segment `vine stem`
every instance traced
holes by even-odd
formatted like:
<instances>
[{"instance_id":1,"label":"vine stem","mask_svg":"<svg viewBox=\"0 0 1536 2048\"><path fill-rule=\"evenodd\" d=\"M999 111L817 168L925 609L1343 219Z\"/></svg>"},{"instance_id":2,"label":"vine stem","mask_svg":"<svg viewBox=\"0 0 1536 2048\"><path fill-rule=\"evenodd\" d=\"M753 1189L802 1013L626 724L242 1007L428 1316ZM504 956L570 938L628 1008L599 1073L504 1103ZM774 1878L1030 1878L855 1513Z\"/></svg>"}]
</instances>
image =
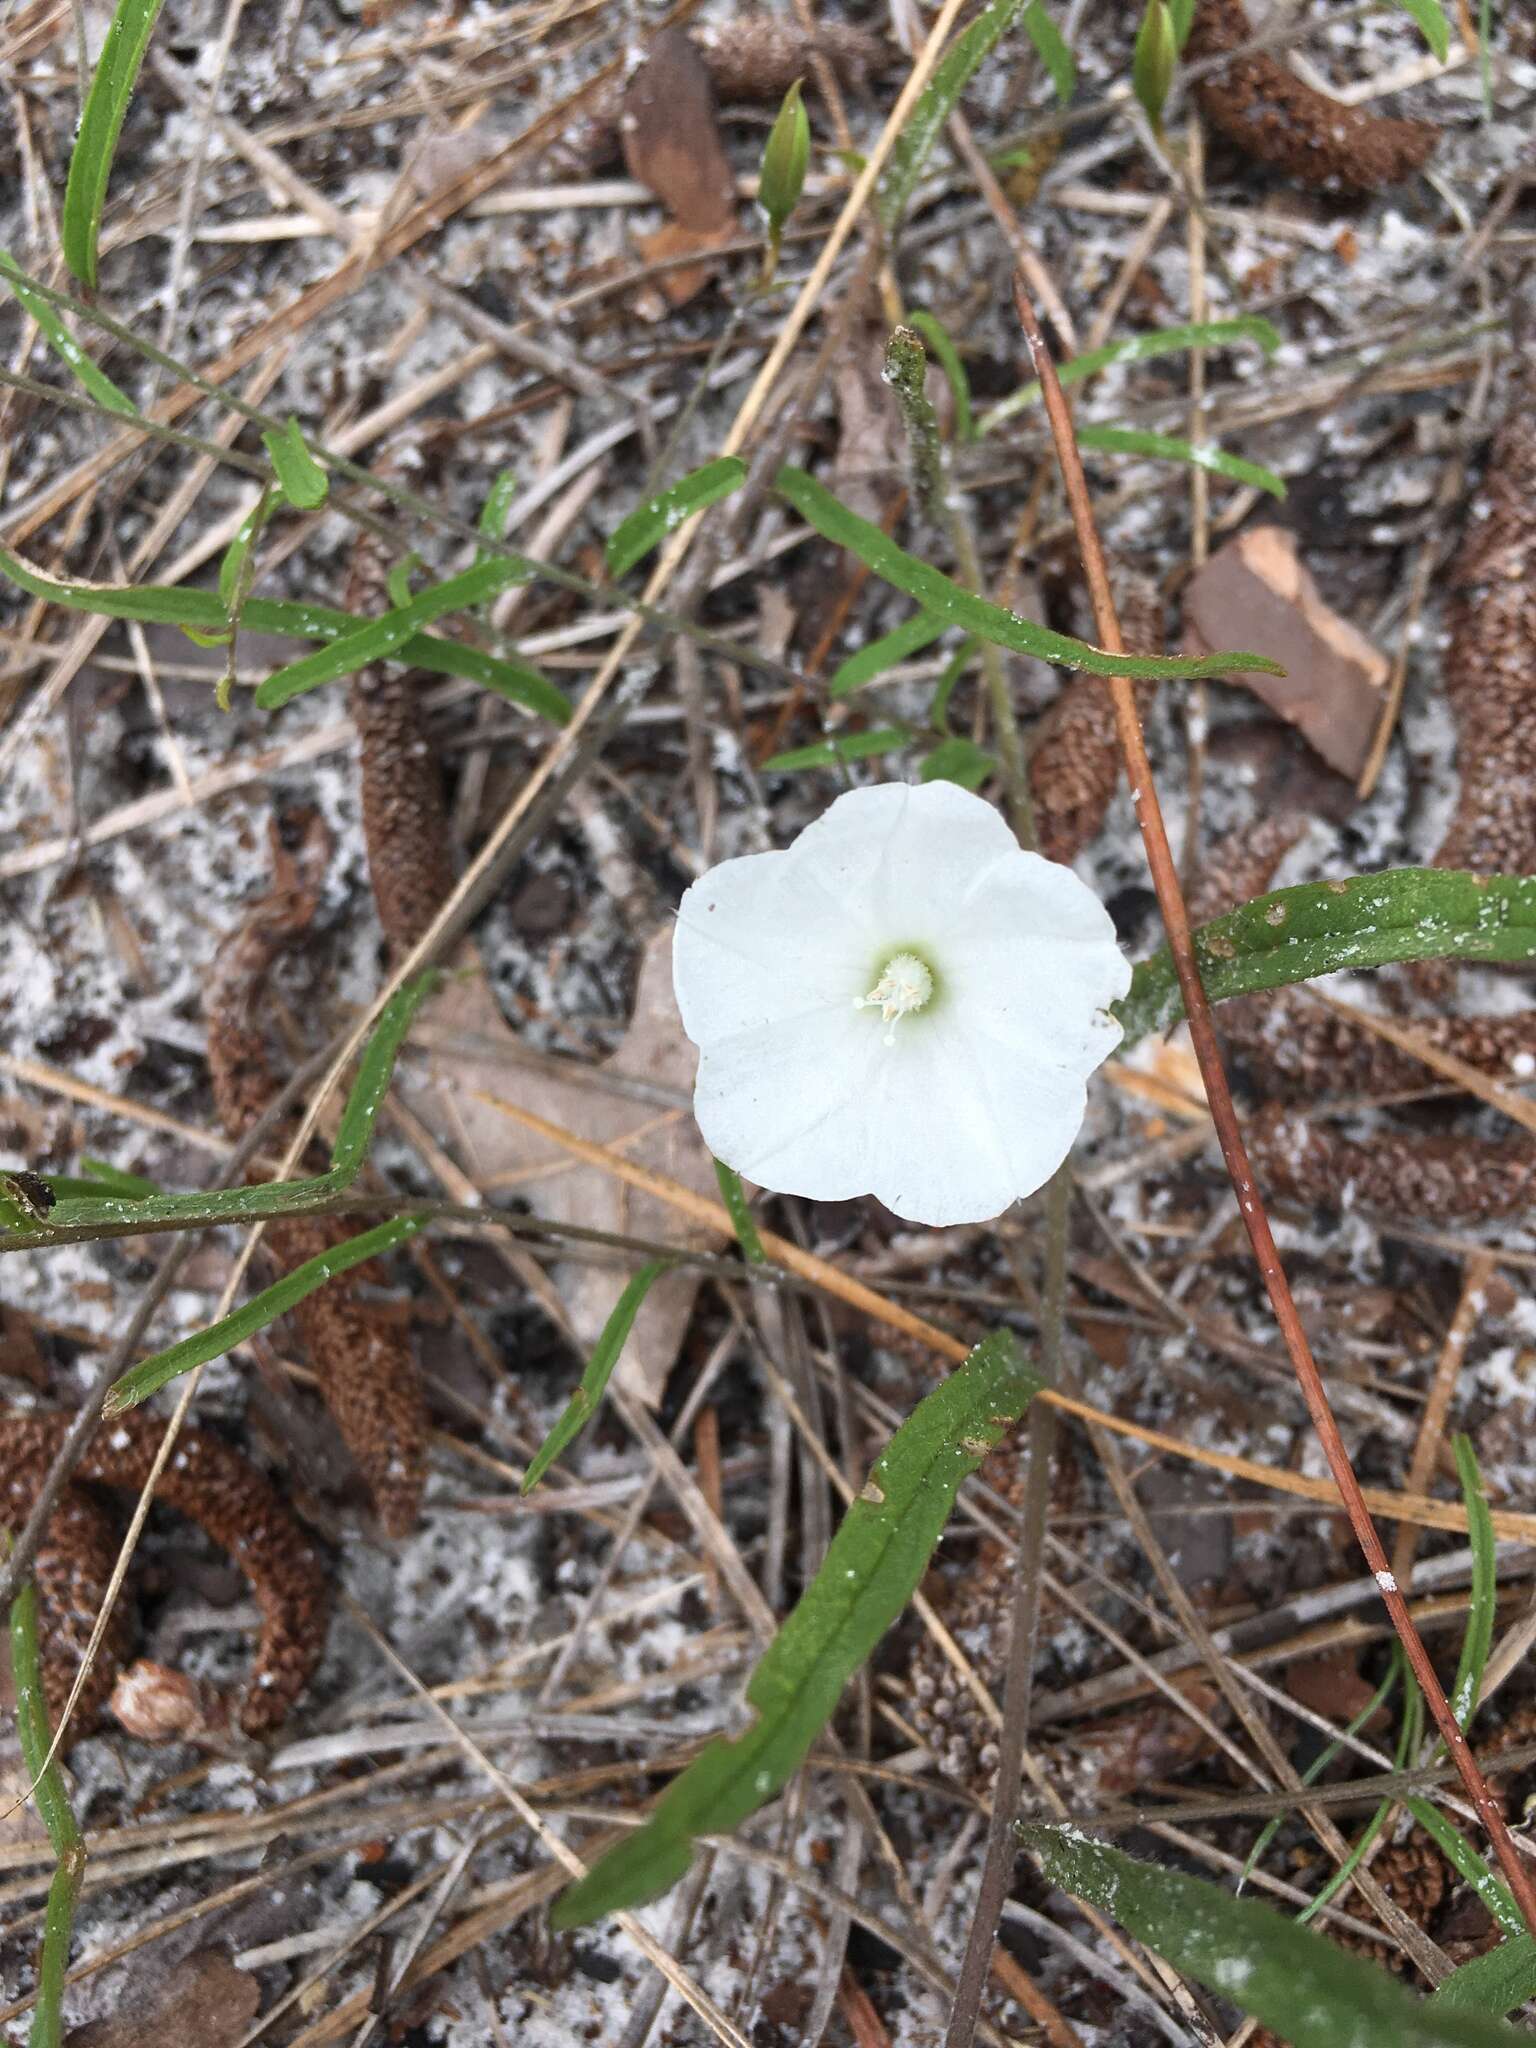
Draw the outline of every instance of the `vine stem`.
<instances>
[{"instance_id":1,"label":"vine stem","mask_svg":"<svg viewBox=\"0 0 1536 2048\"><path fill-rule=\"evenodd\" d=\"M1216 1133L1245 1228L1292 1366L1360 1549L1381 1590L1383 1603L1435 1721L1528 1928L1536 1936L1536 1887L1483 1774L1455 1717L1396 1580L1356 1475L1295 1305L1239 1127L1208 1002L1197 966L1189 920L1158 797L1131 683L1123 678L1109 678L1118 735L1142 839ZM1125 649L1068 404L1023 280L1015 273L1014 298L1035 375L1040 382L1102 649L1117 654Z\"/></svg>"}]
</instances>

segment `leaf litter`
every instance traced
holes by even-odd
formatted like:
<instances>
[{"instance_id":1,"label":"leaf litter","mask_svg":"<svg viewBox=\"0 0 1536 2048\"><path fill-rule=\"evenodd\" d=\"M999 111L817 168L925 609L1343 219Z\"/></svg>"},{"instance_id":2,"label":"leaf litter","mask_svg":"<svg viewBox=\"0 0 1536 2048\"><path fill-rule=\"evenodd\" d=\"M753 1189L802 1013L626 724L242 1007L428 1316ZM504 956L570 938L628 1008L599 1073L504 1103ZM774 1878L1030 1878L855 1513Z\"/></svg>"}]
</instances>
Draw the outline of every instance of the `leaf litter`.
<instances>
[{"instance_id":1,"label":"leaf litter","mask_svg":"<svg viewBox=\"0 0 1536 2048\"><path fill-rule=\"evenodd\" d=\"M603 457L585 441L611 424L591 395L527 370L410 293L407 265L387 264L306 325L267 402L311 438L348 437L472 527L491 477L606 460L568 561L594 577L598 545L631 506L715 453L742 382L685 411L679 443L659 474L644 414L687 397L742 288L733 341L750 374L780 314L745 297L757 251L720 257L712 282L638 334L627 312L663 223L635 192L599 201L550 189L616 169L633 55L576 20L539 29L474 8L451 23L403 7L386 24L305 13L242 30L198 199L182 347L214 363L294 296L331 276L341 250L310 192L368 240L417 156L459 138L511 140L614 61L612 83L422 244L424 260L503 321L596 371L637 431ZM1213 357L1207 431L1285 475L1288 522L1325 605L1408 667L1403 722L1375 795L1302 803L1284 880L1435 858L1478 771L1453 772L1477 717L1440 689L1450 612L1432 578L1420 617L1403 612L1405 551L1434 539L1432 495L1453 444L1474 443L1473 485L1443 520L1447 542L1483 501L1476 447L1498 411L1514 408L1499 362L1476 404L1482 342L1465 330L1503 307L1530 232L1514 176L1535 79L1517 20L1496 52L1493 119L1482 123L1475 64L1423 77L1359 118L1435 129L1434 186L1409 176L1362 200L1319 196L1246 154L1216 110L1208 155L1213 313L1262 313L1285 338L1273 366ZM682 1763L680 1750L733 1728L745 1663L667 1482L627 1532L653 1455L602 1416L543 1500L516 1506L516 1477L573 1387L603 1310L644 1253L604 1265L565 1241L519 1288L473 1239L446 1236L406 1285L438 1434L422 1523L394 1552L374 1548L335 1483L292 1484L335 1572L517 1779L557 1801L627 1804ZM318 804L333 837L315 929L273 1020L284 1058L313 1047L379 986L356 764L306 752L341 715L336 693L213 714L207 666L176 636L113 629L0 790L12 848L277 746L265 777L7 881L0 1018L6 1164L73 1168L84 1151L179 1187L205 1180L216 1140L200 995L218 942L261 876L271 795ZM549 1153L479 1095L610 1141L712 1195L684 1098L687 1055L665 1005L664 933L651 940L691 870L691 739L720 797L717 856L788 839L839 786L753 765L819 736L823 705L798 687L705 658L703 729L666 669L611 743L604 792L653 916L628 914L568 811L545 824L408 1055L404 1102L469 1178L557 1224L678 1243L672 1221L583 1168L552 1172ZM76 1955L143 1936L189 1905L213 1927L265 1824L281 1870L316 1850L252 1964L264 2009L449 1852L484 1793L395 1692L344 1617L283 1742L332 1741L339 1760L239 1761L88 1736L69 1756L89 1825L102 1833ZM1146 1101L1103 1089L1081 1158L1111 1241L1084 1215L1073 1243L1072 1340L1092 1399L1212 1446L1302 1465L1313 1454L1285 1387L1251 1365L1269 1337L1218 1181ZM1171 1625L1091 1456L1069 1437L1055 1479L1053 1566L1080 1606L1048 1593L1037 1742L1080 1810L1161 1774L1196 1792L1226 1782L1178 1701L1062 1709L1143 1658L1165 1655ZM1366 1477L1400 1483L1403 1425L1455 1304L1458 1245L1399 1179L1342 1219L1312 1191L1281 1215L1282 1240L1330 1370L1358 1393L1349 1427ZM610 1933L548 1949L515 1891L538 1862L511 1831L480 1850L394 2016L423 2039L615 2040L643 2001L646 1972ZM1333 1521L1216 1493L1175 1502L1168 1548L1212 1620L1284 1685L1296 1643L1337 1629L1357 1673L1380 1659L1370 1608L1312 1608L1350 1580ZM1178 224L1130 267L1136 233L1166 187L1113 114L1071 132L1026 224L1084 332L1106 294L1124 288L1116 334L1189 317ZM892 2040L931 2039L946 2001L898 1949L878 1945L909 1913L883 1873L902 1866L933 1950L953 1966L975 1866L947 1781L930 1765L880 1789L876 1809L891 1854L863 1865L857 1989ZM793 1994L826 1969L821 1909L764 1864L719 1857L685 1959L765 2040L795 2039ZM971 189L936 149L899 250L901 292L956 336L982 408L1026 375L1003 295L1000 246ZM785 21L702 8L686 27L714 82L725 161L737 178L756 157L781 92L805 76L818 148L785 268L800 276L832 214L819 183L835 127L815 55ZM74 1405L151 1270L148 1240L8 1259L6 1299L30 1319L46 1384L7 1379L7 1404ZM799 1585L796 1523L821 1484L809 1466L789 1483L796 1425L757 1375L750 1345L714 1380L726 1539L765 1583ZM165 277L179 182L202 115L157 102L152 58L107 201L102 275L110 306L150 304ZM1508 1502L1529 1499L1533 1251L1518 1215L1500 1224L1503 1290L1478 1323L1455 1396ZM198 1681L236 1676L254 1615L216 1555L156 1517L141 1572L141 1650ZM287 1482L319 1417L293 1335L209 1371L198 1414ZM1096 455L1092 462L1113 561L1163 586L1176 619L1190 546L1182 474ZM1212 684L1195 873L1262 823L1256 763L1287 737L1245 692ZM1028 1333L1038 1239L1028 1215L905 1268L918 1307L961 1324L1008 1301ZM811 1358L831 1339L848 1373L854 1467L926 1387L928 1367L839 1309L811 1310ZM1159 936L1150 916L1128 794L1117 775L1090 777L1065 829L1137 956ZM625 1359L665 1430L710 1353L734 1340L713 1281L671 1273L681 1299L663 1330L636 1337ZM4 47L39 111L2 237L36 271L39 178L60 182L73 113L56 46ZM1042 444L1027 415L958 465L1002 601ZM1423 56L1406 15L1330 16L1300 46L1303 88L1340 95ZM104 479L58 562L106 581L162 501L184 457ZM2 530L96 443L90 420L13 392ZM869 147L902 72L881 14L852 6L822 27L856 147ZM899 480L904 464L895 418L867 391L841 435L834 400L812 391L787 460ZM466 688L424 698L449 777L488 736L482 818L526 780L540 744L518 713L473 726ZM721 588L710 623L752 632L769 591L805 621L786 645L804 665L827 618L825 553L793 553ZM260 595L343 603L349 529L328 513L278 528L259 565ZM1003 1553L1020 1464L997 1456L940 1551L932 1592L944 1608ZM1187 362L1111 369L1083 391L1084 418L1168 433L1186 431ZM983 69L964 104L991 148L1055 120L1055 93L1019 54ZM1485 1033L1489 1062L1518 1082L1526 1004L1509 974L1461 969L1449 1021ZM519 598L518 632L574 697L593 673L582 604L540 585ZM245 481L218 470L149 574L206 581ZM1456 1958L1485 1936L1438 1866L1386 1867L1384 1882ZM1059 513L1048 496L1022 544L1045 624L1083 634ZM1031 1953L1028 1967L1083 2036L1119 2020L1114 1992L1065 1950ZM810 1244L857 1275L883 1265L898 1233L867 1207L801 1219ZM917 1718L909 1622L874 1667L875 1755ZM1075 49L1082 105L1127 76L1133 27L1095 16ZM814 1774L785 1852L812 1874L845 1826L833 1779ZM172 1292L155 1341L172 1341L209 1316L232 1247L210 1237L193 1278ZM939 665L916 659L844 715L923 725ZM379 1975L367 1946L322 1970L306 2003L318 2036ZM1424 1160L1448 1115L1434 1077L1392 1052L1395 1085L1425 1098L1391 1114ZM1188 790L1184 698L1165 693L1149 712L1165 801ZM834 661L898 622L891 594L857 586L831 642ZM22 605L4 604L4 657L26 686L54 652ZM440 1190L407 1127L387 1131L376 1163L400 1188ZM1256 1101L1300 1005L1259 1016L1250 1033ZM959 1615L960 1642L986 1686L1000 1684L998 1623ZM1292 1820L1263 1876L1316 1888L1306 1831ZM879 356L878 302L833 368L844 391ZM159 29L166 61L184 67L205 33L175 0ZM152 394L132 354L76 328L137 403ZM1315 1057L1366 1093L1336 1018ZM1454 1573L1431 1640L1452 1667L1460 1632ZM24 1997L34 1948L0 1943L7 1995ZM1212 1824L1201 1853L1241 1860L1254 1830ZM435 581L464 565L431 531L410 529ZM1024 711L1045 709L1059 679L1017 663ZM1516 1736L1529 1714L1518 1678L1487 1711ZM37 1899L41 1860L0 1870L18 1906ZM197 1828L203 1845L180 1863L154 1828ZM485 1977L447 1939L483 1926ZM1490 1110L1457 1111L1489 1145L1509 1134ZM73 2018L130 1964L81 1980ZM285 184L253 167L249 141L278 150ZM243 637L251 681L282 658ZM1201 1546L1194 1531L1216 1521L1226 1543Z\"/></svg>"}]
</instances>

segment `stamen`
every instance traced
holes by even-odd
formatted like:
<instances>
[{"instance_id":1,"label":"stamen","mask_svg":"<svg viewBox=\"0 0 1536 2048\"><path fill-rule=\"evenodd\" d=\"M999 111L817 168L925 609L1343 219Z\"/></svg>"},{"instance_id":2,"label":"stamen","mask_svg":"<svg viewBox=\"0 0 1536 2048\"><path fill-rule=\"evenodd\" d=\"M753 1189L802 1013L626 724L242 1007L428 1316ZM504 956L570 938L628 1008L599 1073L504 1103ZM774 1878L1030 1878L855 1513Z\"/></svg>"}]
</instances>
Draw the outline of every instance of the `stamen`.
<instances>
[{"instance_id":1,"label":"stamen","mask_svg":"<svg viewBox=\"0 0 1536 2048\"><path fill-rule=\"evenodd\" d=\"M932 997L934 986L932 973L925 963L912 952L899 952L887 961L875 986L867 995L854 999L854 1007L879 1007L883 1022L888 1026L884 1041L888 1046L895 1043L895 1024L902 1017L922 1010Z\"/></svg>"}]
</instances>

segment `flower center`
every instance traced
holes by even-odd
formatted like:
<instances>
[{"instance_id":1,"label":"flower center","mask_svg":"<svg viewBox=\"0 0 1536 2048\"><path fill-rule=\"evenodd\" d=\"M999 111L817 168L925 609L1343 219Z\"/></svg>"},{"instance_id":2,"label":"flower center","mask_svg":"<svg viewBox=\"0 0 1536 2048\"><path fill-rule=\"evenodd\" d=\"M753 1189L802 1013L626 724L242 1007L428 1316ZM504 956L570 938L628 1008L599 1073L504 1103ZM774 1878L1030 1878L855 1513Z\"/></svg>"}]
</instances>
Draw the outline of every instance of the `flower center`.
<instances>
[{"instance_id":1,"label":"flower center","mask_svg":"<svg viewBox=\"0 0 1536 2048\"><path fill-rule=\"evenodd\" d=\"M868 994L854 999L854 1007L880 1008L882 1020L887 1026L885 1041L886 1045L894 1044L896 1023L903 1017L920 1011L929 1003L934 991L934 978L928 966L914 953L903 951L895 954L886 962L874 987Z\"/></svg>"}]
</instances>

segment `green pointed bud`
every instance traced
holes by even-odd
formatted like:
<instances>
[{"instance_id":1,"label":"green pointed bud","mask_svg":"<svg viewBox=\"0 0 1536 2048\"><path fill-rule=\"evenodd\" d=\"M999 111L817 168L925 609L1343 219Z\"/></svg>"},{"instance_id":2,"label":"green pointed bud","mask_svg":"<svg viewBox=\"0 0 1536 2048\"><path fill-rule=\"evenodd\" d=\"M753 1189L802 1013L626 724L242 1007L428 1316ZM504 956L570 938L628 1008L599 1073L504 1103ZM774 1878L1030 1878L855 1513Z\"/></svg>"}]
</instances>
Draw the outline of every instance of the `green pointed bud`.
<instances>
[{"instance_id":1,"label":"green pointed bud","mask_svg":"<svg viewBox=\"0 0 1536 2048\"><path fill-rule=\"evenodd\" d=\"M1161 132L1161 116L1177 61L1178 47L1174 24L1166 0L1149 0L1136 38L1133 59L1133 90L1155 129Z\"/></svg>"},{"instance_id":2,"label":"green pointed bud","mask_svg":"<svg viewBox=\"0 0 1536 2048\"><path fill-rule=\"evenodd\" d=\"M810 126L802 98L802 80L796 80L785 94L765 148L760 171L758 203L768 225L769 272L775 267L783 228L797 204L803 189L810 156Z\"/></svg>"}]
</instances>

